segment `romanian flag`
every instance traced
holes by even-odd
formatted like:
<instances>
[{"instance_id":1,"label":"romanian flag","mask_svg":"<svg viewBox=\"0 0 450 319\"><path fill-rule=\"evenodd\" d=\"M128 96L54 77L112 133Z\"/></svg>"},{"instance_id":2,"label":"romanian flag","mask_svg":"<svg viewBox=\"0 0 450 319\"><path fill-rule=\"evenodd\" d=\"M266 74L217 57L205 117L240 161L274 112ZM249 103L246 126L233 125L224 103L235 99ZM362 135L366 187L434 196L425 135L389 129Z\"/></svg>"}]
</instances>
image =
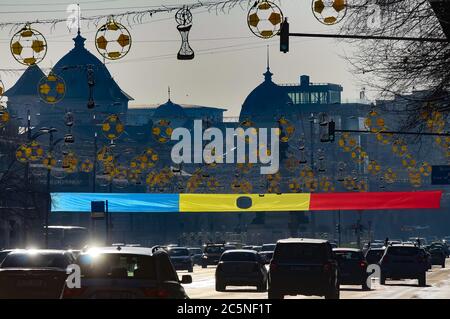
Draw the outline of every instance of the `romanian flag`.
<instances>
[{"instance_id":1,"label":"romanian flag","mask_svg":"<svg viewBox=\"0 0 450 319\"><path fill-rule=\"evenodd\" d=\"M419 191L417 192L388 192L348 193L290 194L251 194L247 195L231 194L122 194L56 193L52 194L52 212L91 212L91 201L108 201L108 208L110 213L210 213L255 212L287 212L353 210L390 210L437 209L441 208L442 191Z\"/></svg>"}]
</instances>

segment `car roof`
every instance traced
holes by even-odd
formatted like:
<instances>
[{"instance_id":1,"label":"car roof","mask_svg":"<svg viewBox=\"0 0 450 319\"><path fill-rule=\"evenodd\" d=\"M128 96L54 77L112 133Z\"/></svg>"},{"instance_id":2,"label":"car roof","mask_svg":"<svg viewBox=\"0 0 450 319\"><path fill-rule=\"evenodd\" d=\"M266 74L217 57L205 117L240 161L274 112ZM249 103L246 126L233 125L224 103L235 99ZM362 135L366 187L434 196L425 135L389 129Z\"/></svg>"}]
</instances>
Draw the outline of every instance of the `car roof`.
<instances>
[{"instance_id":1,"label":"car roof","mask_svg":"<svg viewBox=\"0 0 450 319\"><path fill-rule=\"evenodd\" d=\"M386 248L394 247L399 248L397 247L412 248L419 248L418 246L410 244L392 244L394 245L390 245Z\"/></svg>"},{"instance_id":2,"label":"car roof","mask_svg":"<svg viewBox=\"0 0 450 319\"><path fill-rule=\"evenodd\" d=\"M28 254L32 253L37 254L62 254L69 253L68 251L64 250L54 250L46 249L48 250L40 249L18 249L14 250L11 250L9 254L11 255L14 254Z\"/></svg>"},{"instance_id":3,"label":"car roof","mask_svg":"<svg viewBox=\"0 0 450 319\"><path fill-rule=\"evenodd\" d=\"M129 247L125 246L123 247L120 246L116 247L95 247L89 248L85 251L82 251L81 255L85 255L93 253L98 254L120 254L141 255L153 256L152 250L152 248L144 247Z\"/></svg>"},{"instance_id":4,"label":"car roof","mask_svg":"<svg viewBox=\"0 0 450 319\"><path fill-rule=\"evenodd\" d=\"M291 238L289 239L280 240L279 239L278 244L291 244L300 243L317 244L325 244L329 242L326 240L315 239L297 238Z\"/></svg>"},{"instance_id":5,"label":"car roof","mask_svg":"<svg viewBox=\"0 0 450 319\"><path fill-rule=\"evenodd\" d=\"M180 247L176 246L178 247L168 247L168 250L185 250L190 248L184 247Z\"/></svg>"},{"instance_id":6,"label":"car roof","mask_svg":"<svg viewBox=\"0 0 450 319\"><path fill-rule=\"evenodd\" d=\"M257 252L253 250L241 249L237 249L235 250L229 250L225 252L224 253L224 254L237 253L246 253L257 254Z\"/></svg>"},{"instance_id":7,"label":"car roof","mask_svg":"<svg viewBox=\"0 0 450 319\"><path fill-rule=\"evenodd\" d=\"M348 248L336 248L332 250L335 252L361 252L361 250L360 249Z\"/></svg>"},{"instance_id":8,"label":"car roof","mask_svg":"<svg viewBox=\"0 0 450 319\"><path fill-rule=\"evenodd\" d=\"M383 251L386 249L383 247L377 247L373 248L371 248L367 251Z\"/></svg>"}]
</instances>

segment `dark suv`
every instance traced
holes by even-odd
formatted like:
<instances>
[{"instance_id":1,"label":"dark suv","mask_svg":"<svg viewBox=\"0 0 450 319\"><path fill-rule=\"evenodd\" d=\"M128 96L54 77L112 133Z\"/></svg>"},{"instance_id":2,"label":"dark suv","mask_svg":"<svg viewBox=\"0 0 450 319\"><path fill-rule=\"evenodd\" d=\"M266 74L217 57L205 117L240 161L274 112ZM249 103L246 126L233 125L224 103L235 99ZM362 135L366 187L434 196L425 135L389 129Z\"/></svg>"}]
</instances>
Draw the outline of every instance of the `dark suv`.
<instances>
[{"instance_id":1,"label":"dark suv","mask_svg":"<svg viewBox=\"0 0 450 319\"><path fill-rule=\"evenodd\" d=\"M383 286L387 278L396 280L403 279L418 279L419 286L426 286L426 274L428 267L428 263L426 254L424 250L414 245L391 245L386 248L385 253L379 263L381 270L380 282Z\"/></svg>"},{"instance_id":2,"label":"dark suv","mask_svg":"<svg viewBox=\"0 0 450 319\"><path fill-rule=\"evenodd\" d=\"M286 295L297 295L301 294L310 296L314 295L323 296L327 299L339 299L340 293L340 288L338 268L338 264L329 242L324 240L308 239L288 239L279 241L276 246L270 266L269 279L269 299L282 299Z\"/></svg>"},{"instance_id":3,"label":"dark suv","mask_svg":"<svg viewBox=\"0 0 450 319\"><path fill-rule=\"evenodd\" d=\"M201 262L202 268L207 268L207 266L212 265L217 265L222 255L226 250L235 249L235 247L228 246L224 244L207 244L204 249L204 251Z\"/></svg>"}]
</instances>

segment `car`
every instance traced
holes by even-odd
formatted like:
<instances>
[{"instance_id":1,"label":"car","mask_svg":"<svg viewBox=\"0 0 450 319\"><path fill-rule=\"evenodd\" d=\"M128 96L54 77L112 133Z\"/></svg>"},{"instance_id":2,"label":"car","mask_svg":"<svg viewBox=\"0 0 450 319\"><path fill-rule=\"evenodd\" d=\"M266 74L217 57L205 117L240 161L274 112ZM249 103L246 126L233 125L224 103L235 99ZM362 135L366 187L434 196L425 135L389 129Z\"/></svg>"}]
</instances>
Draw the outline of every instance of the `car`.
<instances>
[{"instance_id":1,"label":"car","mask_svg":"<svg viewBox=\"0 0 450 319\"><path fill-rule=\"evenodd\" d=\"M61 299L68 273L68 266L74 264L74 257L70 252L59 250L14 250L7 255L0 267L0 299Z\"/></svg>"},{"instance_id":2,"label":"car","mask_svg":"<svg viewBox=\"0 0 450 319\"><path fill-rule=\"evenodd\" d=\"M424 250L415 245L389 245L387 248L379 264L381 269L380 280L380 284L384 285L387 279L393 279L397 280L402 279L417 279L420 287L426 286L426 273L428 269L428 262Z\"/></svg>"},{"instance_id":3,"label":"car","mask_svg":"<svg viewBox=\"0 0 450 319\"><path fill-rule=\"evenodd\" d=\"M248 245L246 246L244 246L240 249L245 250L253 250L257 252L260 252L262 248L262 246Z\"/></svg>"},{"instance_id":4,"label":"car","mask_svg":"<svg viewBox=\"0 0 450 319\"><path fill-rule=\"evenodd\" d=\"M0 253L0 264L1 264L8 254L14 250L1 250Z\"/></svg>"},{"instance_id":5,"label":"car","mask_svg":"<svg viewBox=\"0 0 450 319\"><path fill-rule=\"evenodd\" d=\"M167 251L170 257L170 259L173 265L176 270L186 270L189 272L193 272L193 265L194 267L193 259L187 247L172 247L167 250Z\"/></svg>"},{"instance_id":6,"label":"car","mask_svg":"<svg viewBox=\"0 0 450 319\"><path fill-rule=\"evenodd\" d=\"M269 277L269 286L268 295L269 299L283 299L285 295L311 295L323 296L327 299L339 299L340 295L339 270L338 264L329 242L325 240L311 239L286 239L277 242L273 257L270 264Z\"/></svg>"},{"instance_id":7,"label":"car","mask_svg":"<svg viewBox=\"0 0 450 319\"><path fill-rule=\"evenodd\" d=\"M190 254L193 260L194 265L201 265L202 256L203 254L203 250L200 248L195 247L191 247L189 248L188 249Z\"/></svg>"},{"instance_id":8,"label":"car","mask_svg":"<svg viewBox=\"0 0 450 319\"><path fill-rule=\"evenodd\" d=\"M143 247L119 247L94 247L82 252L75 261L81 268L81 288L69 289L66 285L63 295L64 299L189 299L182 284L192 284L192 277L188 275L183 276L181 282L170 260L168 253L160 247L149 248Z\"/></svg>"},{"instance_id":9,"label":"car","mask_svg":"<svg viewBox=\"0 0 450 319\"><path fill-rule=\"evenodd\" d=\"M376 264L378 264L382 257L383 257L385 250L385 248L371 248L366 252L365 256L366 260L369 265Z\"/></svg>"},{"instance_id":10,"label":"car","mask_svg":"<svg viewBox=\"0 0 450 319\"><path fill-rule=\"evenodd\" d=\"M269 264L273 256L273 253L275 249L276 245L277 244L264 244L262 247L260 252L259 253L265 264Z\"/></svg>"},{"instance_id":11,"label":"car","mask_svg":"<svg viewBox=\"0 0 450 319\"><path fill-rule=\"evenodd\" d=\"M436 246L432 246L428 248L428 251L430 255L430 259L431 265L438 265L442 267L443 268L445 268L446 260L446 255L444 250L443 247Z\"/></svg>"},{"instance_id":12,"label":"car","mask_svg":"<svg viewBox=\"0 0 450 319\"><path fill-rule=\"evenodd\" d=\"M364 255L362 251L358 249L344 248L333 249L333 251L339 264L339 283L342 285L361 285L363 290L369 290L367 283L368 274L367 271L368 264Z\"/></svg>"},{"instance_id":13,"label":"car","mask_svg":"<svg viewBox=\"0 0 450 319\"><path fill-rule=\"evenodd\" d=\"M202 268L207 268L207 266L213 265L217 265L223 252L227 250L231 250L235 249L235 247L223 244L207 244L204 249L204 252L202 258L201 264Z\"/></svg>"},{"instance_id":14,"label":"car","mask_svg":"<svg viewBox=\"0 0 450 319\"><path fill-rule=\"evenodd\" d=\"M263 261L256 251L252 250L230 250L223 253L217 266L215 275L216 281L216 291L221 292L225 291L227 286L256 286L258 292L263 292L267 290L267 281L268 275L267 270Z\"/></svg>"},{"instance_id":15,"label":"car","mask_svg":"<svg viewBox=\"0 0 450 319\"><path fill-rule=\"evenodd\" d=\"M441 248L443 250L446 257L447 259L449 256L450 252L449 248L447 244L443 242L433 242L432 244L427 247L430 248L435 248L433 247Z\"/></svg>"}]
</instances>

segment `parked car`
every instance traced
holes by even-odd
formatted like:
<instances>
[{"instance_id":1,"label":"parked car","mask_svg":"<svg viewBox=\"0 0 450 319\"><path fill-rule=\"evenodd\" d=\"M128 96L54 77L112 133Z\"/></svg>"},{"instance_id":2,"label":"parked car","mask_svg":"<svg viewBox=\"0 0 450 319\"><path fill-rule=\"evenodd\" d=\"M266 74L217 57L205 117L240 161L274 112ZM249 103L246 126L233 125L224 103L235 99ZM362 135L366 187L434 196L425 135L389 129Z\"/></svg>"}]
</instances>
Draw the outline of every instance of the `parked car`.
<instances>
[{"instance_id":1,"label":"parked car","mask_svg":"<svg viewBox=\"0 0 450 319\"><path fill-rule=\"evenodd\" d=\"M192 284L192 276L184 275L180 281L167 252L159 247L154 249L141 247L122 247L93 248L81 253L76 262L81 267L81 289L70 289L66 286L64 290L64 298L69 299L188 299L182 284Z\"/></svg>"},{"instance_id":2,"label":"parked car","mask_svg":"<svg viewBox=\"0 0 450 319\"><path fill-rule=\"evenodd\" d=\"M189 248L188 249L190 254L193 260L194 265L201 265L202 255L203 255L203 251L201 248L191 247Z\"/></svg>"},{"instance_id":3,"label":"parked car","mask_svg":"<svg viewBox=\"0 0 450 319\"><path fill-rule=\"evenodd\" d=\"M268 274L263 261L256 251L252 250L230 250L223 253L221 257L215 273L216 281L216 291L225 291L227 286L256 286L258 291L262 292L267 290L267 282Z\"/></svg>"},{"instance_id":4,"label":"parked car","mask_svg":"<svg viewBox=\"0 0 450 319\"><path fill-rule=\"evenodd\" d=\"M167 249L167 251L170 257L170 259L173 265L176 270L186 270L189 272L193 272L193 259L187 247L172 247Z\"/></svg>"},{"instance_id":5,"label":"parked car","mask_svg":"<svg viewBox=\"0 0 450 319\"><path fill-rule=\"evenodd\" d=\"M419 286L426 286L426 274L428 267L426 256L424 250L414 245L392 245L387 247L385 253L380 262L381 271L380 282L383 286L388 278L396 280L401 279L418 279Z\"/></svg>"},{"instance_id":6,"label":"parked car","mask_svg":"<svg viewBox=\"0 0 450 319\"><path fill-rule=\"evenodd\" d=\"M339 299L340 291L338 264L333 252L330 243L324 240L310 239L288 239L279 241L278 242L275 249L273 258L270 265L269 280L269 299L282 299L286 295L312 295L325 296L326 299Z\"/></svg>"},{"instance_id":7,"label":"parked car","mask_svg":"<svg viewBox=\"0 0 450 319\"><path fill-rule=\"evenodd\" d=\"M441 248L443 250L446 257L447 258L448 258L450 254L450 250L447 244L442 242L434 242L427 248Z\"/></svg>"},{"instance_id":8,"label":"parked car","mask_svg":"<svg viewBox=\"0 0 450 319\"><path fill-rule=\"evenodd\" d=\"M264 244L262 247L260 252L259 253L259 254L264 262L265 264L269 264L273 256L273 253L275 249L276 245L277 244Z\"/></svg>"},{"instance_id":9,"label":"parked car","mask_svg":"<svg viewBox=\"0 0 450 319\"><path fill-rule=\"evenodd\" d=\"M245 250L252 250L258 252L260 252L262 248L262 246L248 245L246 246L244 246L240 249Z\"/></svg>"},{"instance_id":10,"label":"parked car","mask_svg":"<svg viewBox=\"0 0 450 319\"><path fill-rule=\"evenodd\" d=\"M7 255L0 267L0 299L61 299L68 273L67 270L68 266L74 263L74 258L72 254L66 251L48 250L14 250Z\"/></svg>"},{"instance_id":11,"label":"parked car","mask_svg":"<svg viewBox=\"0 0 450 319\"><path fill-rule=\"evenodd\" d=\"M431 265L438 265L442 267L443 268L445 268L446 260L446 255L444 250L443 247L437 246L432 246L430 247L429 247L428 251L430 255L430 259Z\"/></svg>"},{"instance_id":12,"label":"parked car","mask_svg":"<svg viewBox=\"0 0 450 319\"><path fill-rule=\"evenodd\" d=\"M201 264L202 268L207 268L207 266L212 265L217 265L219 261L222 254L227 250L232 250L233 248L224 244L207 244L204 249L204 252L202 258Z\"/></svg>"},{"instance_id":13,"label":"parked car","mask_svg":"<svg viewBox=\"0 0 450 319\"><path fill-rule=\"evenodd\" d=\"M366 260L369 265L376 264L378 264L382 257L383 257L385 250L385 248L371 248L366 252L365 256Z\"/></svg>"},{"instance_id":14,"label":"parked car","mask_svg":"<svg viewBox=\"0 0 450 319\"><path fill-rule=\"evenodd\" d=\"M339 268L339 283L342 285L361 285L363 290L369 290L367 283L368 274L367 271L368 264L366 260L362 251L358 249L342 248L337 249L332 249L335 255L338 262Z\"/></svg>"}]
</instances>

